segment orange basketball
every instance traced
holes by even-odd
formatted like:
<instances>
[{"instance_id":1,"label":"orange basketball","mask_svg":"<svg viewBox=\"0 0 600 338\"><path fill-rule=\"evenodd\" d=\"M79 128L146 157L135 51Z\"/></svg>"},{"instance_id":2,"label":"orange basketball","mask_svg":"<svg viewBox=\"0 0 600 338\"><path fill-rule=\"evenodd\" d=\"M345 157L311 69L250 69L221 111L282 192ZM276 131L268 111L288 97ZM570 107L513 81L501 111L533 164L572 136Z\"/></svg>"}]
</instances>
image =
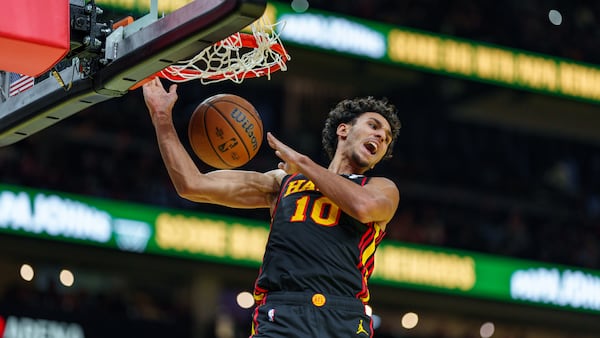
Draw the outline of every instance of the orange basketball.
<instances>
[{"instance_id":1,"label":"orange basketball","mask_svg":"<svg viewBox=\"0 0 600 338\"><path fill-rule=\"evenodd\" d=\"M197 106L191 117L188 128L188 135L191 146L195 154L204 162L213 167L221 169L229 169L239 167L249 162L257 153L262 143L263 131L262 120L253 105L243 98L232 94L220 94L208 98Z\"/></svg>"}]
</instances>

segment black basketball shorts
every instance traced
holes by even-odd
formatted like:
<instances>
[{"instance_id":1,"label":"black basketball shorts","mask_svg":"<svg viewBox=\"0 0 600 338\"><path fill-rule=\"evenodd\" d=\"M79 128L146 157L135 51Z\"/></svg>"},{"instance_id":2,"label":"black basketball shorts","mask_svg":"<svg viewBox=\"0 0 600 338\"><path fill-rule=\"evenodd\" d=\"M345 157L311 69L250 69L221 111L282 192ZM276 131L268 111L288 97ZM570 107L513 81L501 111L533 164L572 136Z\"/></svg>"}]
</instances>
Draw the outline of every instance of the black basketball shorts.
<instances>
[{"instance_id":1,"label":"black basketball shorts","mask_svg":"<svg viewBox=\"0 0 600 338\"><path fill-rule=\"evenodd\" d=\"M366 314L364 304L356 298L325 295L318 293L286 292L271 292L266 295L262 303L256 307L253 313L253 321L251 338L350 338L354 337L361 338L373 337L373 329L371 317Z\"/></svg>"}]
</instances>

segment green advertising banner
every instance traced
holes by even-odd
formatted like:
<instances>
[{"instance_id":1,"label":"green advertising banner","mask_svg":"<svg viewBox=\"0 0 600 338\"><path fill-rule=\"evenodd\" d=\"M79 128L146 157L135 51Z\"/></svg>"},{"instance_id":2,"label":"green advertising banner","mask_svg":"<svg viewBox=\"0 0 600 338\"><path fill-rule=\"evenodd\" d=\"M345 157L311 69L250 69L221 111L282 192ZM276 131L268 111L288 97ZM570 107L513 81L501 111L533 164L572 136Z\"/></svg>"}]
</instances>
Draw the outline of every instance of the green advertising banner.
<instances>
[{"instance_id":1,"label":"green advertising banner","mask_svg":"<svg viewBox=\"0 0 600 338\"><path fill-rule=\"evenodd\" d=\"M594 102L600 102L600 68L596 65L586 64L566 59L545 55L408 28L359 19L322 11L310 10L304 13L295 13L287 3L270 2L266 14L272 22L283 22L277 28L284 42L335 53L398 65L425 71L489 83L497 85Z\"/></svg>"},{"instance_id":2,"label":"green advertising banner","mask_svg":"<svg viewBox=\"0 0 600 338\"><path fill-rule=\"evenodd\" d=\"M272 23L280 22L275 28L284 43L327 52L412 68L419 70L509 87L596 103L600 101L600 68L596 65L545 55L403 27L380 23L332 13L310 9L302 14L292 10L289 2L269 2L264 16ZM149 11L150 0L97 0L98 5L118 12L145 14ZM169 13L186 5L191 0L159 0L158 5L160 13Z\"/></svg>"},{"instance_id":3,"label":"green advertising banner","mask_svg":"<svg viewBox=\"0 0 600 338\"><path fill-rule=\"evenodd\" d=\"M260 265L269 231L268 223L226 216L165 209L142 205L6 185L0 185L0 233L98 246L125 251L154 254L254 267ZM539 305L568 310L600 313L600 272L524 260L384 240L377 251L375 272L371 283L494 300Z\"/></svg>"},{"instance_id":4,"label":"green advertising banner","mask_svg":"<svg viewBox=\"0 0 600 338\"><path fill-rule=\"evenodd\" d=\"M556 308L596 313L600 313L600 271L596 271L532 261L513 259L497 256L403 243L383 243L377 252L375 273L372 277L373 282L394 286L402 286L427 291L436 291L451 294L503 301L541 305Z\"/></svg>"},{"instance_id":5,"label":"green advertising banner","mask_svg":"<svg viewBox=\"0 0 600 338\"><path fill-rule=\"evenodd\" d=\"M209 260L219 262L258 266L262 258L268 233L268 225L257 221L224 216L169 210L140 205L66 194L41 191L25 188L0 185L0 232L85 244L126 251L176 256L184 258Z\"/></svg>"}]
</instances>

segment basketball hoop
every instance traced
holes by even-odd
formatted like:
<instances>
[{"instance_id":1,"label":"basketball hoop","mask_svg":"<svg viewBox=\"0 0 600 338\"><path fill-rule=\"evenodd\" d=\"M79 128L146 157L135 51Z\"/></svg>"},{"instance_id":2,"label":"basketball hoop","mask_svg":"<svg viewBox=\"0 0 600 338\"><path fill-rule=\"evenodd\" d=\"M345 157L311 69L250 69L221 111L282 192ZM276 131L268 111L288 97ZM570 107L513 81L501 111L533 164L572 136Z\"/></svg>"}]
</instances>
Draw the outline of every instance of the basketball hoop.
<instances>
[{"instance_id":1,"label":"basketball hoop","mask_svg":"<svg viewBox=\"0 0 600 338\"><path fill-rule=\"evenodd\" d=\"M178 62L156 73L152 78L158 76L174 82L183 82L198 79L204 84L217 82L225 80L230 80L236 83L241 83L244 79L265 76L269 79L272 72L287 70L286 62L290 59L279 37L279 33L275 33L275 26L281 23L267 24L264 17L251 24L252 34L238 32L206 48L191 59ZM135 84L131 89L136 89L148 80Z\"/></svg>"}]
</instances>

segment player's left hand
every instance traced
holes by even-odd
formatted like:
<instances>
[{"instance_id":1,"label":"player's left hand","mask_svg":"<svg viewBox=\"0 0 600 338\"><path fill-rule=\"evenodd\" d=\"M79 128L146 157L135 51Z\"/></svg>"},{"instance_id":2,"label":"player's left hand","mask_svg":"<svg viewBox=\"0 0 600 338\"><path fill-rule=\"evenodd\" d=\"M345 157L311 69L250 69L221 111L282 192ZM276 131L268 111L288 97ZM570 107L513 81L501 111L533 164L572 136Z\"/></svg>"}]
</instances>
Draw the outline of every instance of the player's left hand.
<instances>
[{"instance_id":1,"label":"player's left hand","mask_svg":"<svg viewBox=\"0 0 600 338\"><path fill-rule=\"evenodd\" d=\"M292 174L300 171L300 163L306 156L299 153L290 147L279 141L271 132L267 132L267 140L270 147L275 150L275 155L279 157L283 162L278 163L278 168L284 170L288 174Z\"/></svg>"}]
</instances>

